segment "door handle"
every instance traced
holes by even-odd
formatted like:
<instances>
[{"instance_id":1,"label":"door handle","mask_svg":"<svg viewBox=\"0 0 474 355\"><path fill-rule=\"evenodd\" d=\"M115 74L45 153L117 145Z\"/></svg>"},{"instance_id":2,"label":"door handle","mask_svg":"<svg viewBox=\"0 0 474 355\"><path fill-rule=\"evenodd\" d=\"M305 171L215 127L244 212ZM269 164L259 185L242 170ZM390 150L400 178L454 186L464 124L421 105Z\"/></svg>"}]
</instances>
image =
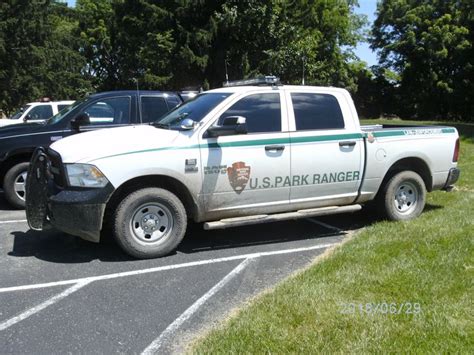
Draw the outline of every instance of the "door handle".
<instances>
[{"instance_id":1,"label":"door handle","mask_svg":"<svg viewBox=\"0 0 474 355\"><path fill-rule=\"evenodd\" d=\"M271 151L275 150L278 151L282 151L286 148L285 147L284 145L271 145L269 146L265 146L265 150L267 151Z\"/></svg>"},{"instance_id":2,"label":"door handle","mask_svg":"<svg viewBox=\"0 0 474 355\"><path fill-rule=\"evenodd\" d=\"M355 146L356 142L354 141L340 141L339 144L339 146Z\"/></svg>"}]
</instances>

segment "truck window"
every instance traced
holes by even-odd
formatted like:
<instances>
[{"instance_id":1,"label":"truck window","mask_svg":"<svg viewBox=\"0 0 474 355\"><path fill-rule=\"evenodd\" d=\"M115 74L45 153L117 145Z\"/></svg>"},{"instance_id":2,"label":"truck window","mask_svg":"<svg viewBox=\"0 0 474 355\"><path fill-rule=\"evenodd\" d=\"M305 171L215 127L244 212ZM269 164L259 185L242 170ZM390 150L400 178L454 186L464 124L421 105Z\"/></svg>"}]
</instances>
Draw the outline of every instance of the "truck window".
<instances>
[{"instance_id":1,"label":"truck window","mask_svg":"<svg viewBox=\"0 0 474 355\"><path fill-rule=\"evenodd\" d=\"M58 112L61 111L66 108L70 106L70 104L58 104Z\"/></svg>"},{"instance_id":2,"label":"truck window","mask_svg":"<svg viewBox=\"0 0 474 355\"><path fill-rule=\"evenodd\" d=\"M167 97L167 102L170 110L171 109L172 109L179 105L181 102L181 100L177 97L173 95L171 95Z\"/></svg>"},{"instance_id":3,"label":"truck window","mask_svg":"<svg viewBox=\"0 0 474 355\"><path fill-rule=\"evenodd\" d=\"M141 96L141 107L142 123L145 123L155 121L169 111L166 101L163 97L151 97Z\"/></svg>"},{"instance_id":4,"label":"truck window","mask_svg":"<svg viewBox=\"0 0 474 355\"><path fill-rule=\"evenodd\" d=\"M344 119L340 107L336 98L332 95L327 94L305 93L291 93L291 97L293 105L296 128L297 131L306 130L335 129L344 128Z\"/></svg>"},{"instance_id":5,"label":"truck window","mask_svg":"<svg viewBox=\"0 0 474 355\"><path fill-rule=\"evenodd\" d=\"M51 105L38 105L40 106L33 107L28 114L28 120L45 120L54 115L53 114L53 113Z\"/></svg>"},{"instance_id":6,"label":"truck window","mask_svg":"<svg viewBox=\"0 0 474 355\"><path fill-rule=\"evenodd\" d=\"M91 125L116 124L126 124L130 123L130 97L121 97L115 98L103 99L97 102L95 102L83 111L88 114L90 118Z\"/></svg>"},{"instance_id":7,"label":"truck window","mask_svg":"<svg viewBox=\"0 0 474 355\"><path fill-rule=\"evenodd\" d=\"M264 93L262 94L256 94L247 96L237 102L221 115L217 124L221 125L225 117L234 116L245 116L248 129L248 133L277 132L281 131L281 112L280 97L279 93Z\"/></svg>"}]
</instances>

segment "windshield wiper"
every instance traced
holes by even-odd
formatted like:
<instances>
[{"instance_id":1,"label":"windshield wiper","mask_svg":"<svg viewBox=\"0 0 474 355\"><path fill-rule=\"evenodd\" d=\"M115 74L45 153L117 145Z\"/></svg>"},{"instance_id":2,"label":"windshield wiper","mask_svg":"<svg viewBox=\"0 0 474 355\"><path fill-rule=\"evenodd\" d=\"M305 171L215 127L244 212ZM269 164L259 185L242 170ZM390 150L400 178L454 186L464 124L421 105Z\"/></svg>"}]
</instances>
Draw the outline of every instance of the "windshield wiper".
<instances>
[{"instance_id":1,"label":"windshield wiper","mask_svg":"<svg viewBox=\"0 0 474 355\"><path fill-rule=\"evenodd\" d=\"M170 125L169 124L165 124L157 122L154 122L150 124L154 126L154 127L168 129L170 128Z\"/></svg>"}]
</instances>

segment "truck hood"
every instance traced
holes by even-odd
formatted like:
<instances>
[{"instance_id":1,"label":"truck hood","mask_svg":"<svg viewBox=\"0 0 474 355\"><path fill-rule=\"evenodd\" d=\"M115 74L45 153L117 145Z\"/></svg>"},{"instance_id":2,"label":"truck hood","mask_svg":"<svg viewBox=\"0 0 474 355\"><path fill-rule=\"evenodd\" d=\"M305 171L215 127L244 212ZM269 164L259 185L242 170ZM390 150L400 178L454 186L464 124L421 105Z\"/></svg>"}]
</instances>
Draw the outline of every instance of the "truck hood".
<instances>
[{"instance_id":1,"label":"truck hood","mask_svg":"<svg viewBox=\"0 0 474 355\"><path fill-rule=\"evenodd\" d=\"M160 129L147 125L139 125L116 128L104 129L75 135L59 140L50 147L61 155L63 162L68 163L86 163L103 158L131 152L159 148L174 145L176 139L180 136L180 132L173 130Z\"/></svg>"}]
</instances>

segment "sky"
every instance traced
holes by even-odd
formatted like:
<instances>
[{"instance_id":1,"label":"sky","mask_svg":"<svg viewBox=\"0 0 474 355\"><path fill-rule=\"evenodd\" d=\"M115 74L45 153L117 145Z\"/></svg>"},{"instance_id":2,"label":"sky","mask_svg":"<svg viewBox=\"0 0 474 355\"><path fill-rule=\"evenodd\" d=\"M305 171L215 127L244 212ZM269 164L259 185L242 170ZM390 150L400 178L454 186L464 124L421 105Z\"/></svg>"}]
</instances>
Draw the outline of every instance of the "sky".
<instances>
[{"instance_id":1,"label":"sky","mask_svg":"<svg viewBox=\"0 0 474 355\"><path fill-rule=\"evenodd\" d=\"M356 8L355 12L359 14L364 14L368 16L369 28L375 19L375 15L376 7L377 0L359 0L359 8ZM355 50L355 54L362 60L366 62L370 66L377 64L378 62L376 55L369 47L368 43L359 43ZM75 6L76 0L67 0L68 6Z\"/></svg>"},{"instance_id":2,"label":"sky","mask_svg":"<svg viewBox=\"0 0 474 355\"><path fill-rule=\"evenodd\" d=\"M366 14L369 22L369 28L370 28L375 19L375 15L377 0L359 0L359 8L355 8L355 12L359 14ZM356 55L362 60L366 62L370 66L378 64L376 53L372 51L369 47L368 43L359 43L355 51Z\"/></svg>"}]
</instances>

